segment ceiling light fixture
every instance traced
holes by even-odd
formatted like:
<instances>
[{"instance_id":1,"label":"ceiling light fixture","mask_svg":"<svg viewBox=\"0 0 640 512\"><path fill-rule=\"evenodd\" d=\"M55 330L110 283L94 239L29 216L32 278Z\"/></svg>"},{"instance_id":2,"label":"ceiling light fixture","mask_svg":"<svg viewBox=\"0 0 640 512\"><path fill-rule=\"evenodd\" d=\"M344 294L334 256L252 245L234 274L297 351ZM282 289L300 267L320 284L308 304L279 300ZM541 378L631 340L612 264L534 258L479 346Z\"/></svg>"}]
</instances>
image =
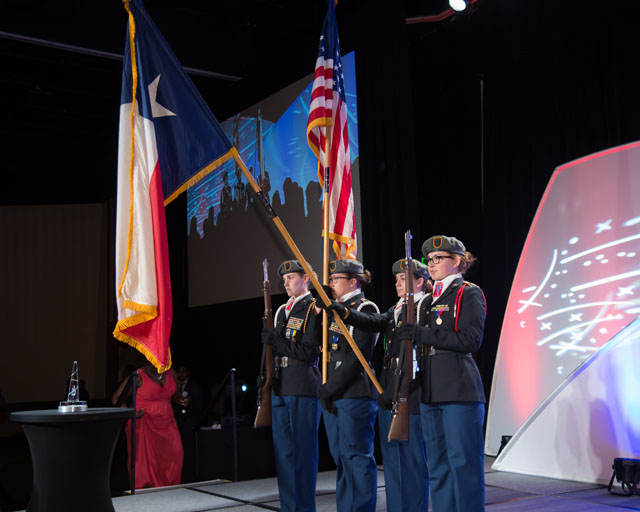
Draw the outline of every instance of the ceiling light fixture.
<instances>
[{"instance_id":1,"label":"ceiling light fixture","mask_svg":"<svg viewBox=\"0 0 640 512\"><path fill-rule=\"evenodd\" d=\"M456 11L462 11L466 9L467 3L465 0L449 0L449 4L452 9Z\"/></svg>"}]
</instances>

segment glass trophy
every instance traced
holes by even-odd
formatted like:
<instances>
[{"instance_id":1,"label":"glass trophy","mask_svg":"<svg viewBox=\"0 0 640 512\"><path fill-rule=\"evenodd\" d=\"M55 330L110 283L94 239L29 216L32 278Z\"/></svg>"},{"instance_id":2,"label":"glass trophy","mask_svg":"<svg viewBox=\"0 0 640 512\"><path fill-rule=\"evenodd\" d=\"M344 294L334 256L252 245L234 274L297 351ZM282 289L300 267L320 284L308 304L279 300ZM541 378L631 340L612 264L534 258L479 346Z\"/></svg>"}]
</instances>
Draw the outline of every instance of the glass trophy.
<instances>
[{"instance_id":1,"label":"glass trophy","mask_svg":"<svg viewBox=\"0 0 640 512\"><path fill-rule=\"evenodd\" d=\"M88 408L86 401L79 400L79 390L78 367L77 361L73 362L71 375L69 381L67 400L59 402L58 411L59 411L64 413L86 411Z\"/></svg>"}]
</instances>

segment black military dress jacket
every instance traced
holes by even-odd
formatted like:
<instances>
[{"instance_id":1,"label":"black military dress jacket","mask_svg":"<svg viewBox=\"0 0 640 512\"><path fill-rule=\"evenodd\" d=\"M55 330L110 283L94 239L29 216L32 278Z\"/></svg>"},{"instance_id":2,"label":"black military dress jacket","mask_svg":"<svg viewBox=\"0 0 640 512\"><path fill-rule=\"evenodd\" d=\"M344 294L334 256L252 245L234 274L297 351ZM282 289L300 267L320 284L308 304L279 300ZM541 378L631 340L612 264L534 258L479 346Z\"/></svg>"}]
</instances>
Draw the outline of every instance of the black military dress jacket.
<instances>
[{"instance_id":1,"label":"black military dress jacket","mask_svg":"<svg viewBox=\"0 0 640 512\"><path fill-rule=\"evenodd\" d=\"M331 395L331 401L345 398L369 398L376 399L378 394L376 389L336 323L332 320L328 332L328 345L330 360L327 370L327 381L325 386ZM350 333L366 360L370 362L377 339L379 334L352 328ZM378 313L378 308L374 303L366 299L362 292L347 300L343 305L352 309L359 309L364 312Z\"/></svg>"},{"instance_id":2,"label":"black military dress jacket","mask_svg":"<svg viewBox=\"0 0 640 512\"><path fill-rule=\"evenodd\" d=\"M382 332L384 336L385 348L382 368L380 378L380 383L384 390L382 397L378 404L383 408L390 409L396 397L394 395L396 378L396 370L402 347L402 342L394 338L398 326L395 319L395 305L383 313L361 312L351 309L345 323L351 325L368 332ZM415 304L416 310L416 321L418 325L424 326L428 315L428 308L431 303L430 295L426 294ZM410 395L410 414L419 414L419 406L421 390L419 372L416 376L416 383L412 383ZM404 310L398 319L400 324L404 320ZM419 358L420 353L418 351L415 357Z\"/></svg>"},{"instance_id":3,"label":"black military dress jacket","mask_svg":"<svg viewBox=\"0 0 640 512\"><path fill-rule=\"evenodd\" d=\"M454 280L434 304L430 297L425 300L428 309L425 326L419 341L423 355L421 359L422 390L421 401L425 403L450 402L485 402L484 390L479 371L472 355L478 351L482 343L486 310L486 303L482 290L474 284L466 282L461 277Z\"/></svg>"},{"instance_id":4,"label":"black military dress jacket","mask_svg":"<svg viewBox=\"0 0 640 512\"><path fill-rule=\"evenodd\" d=\"M286 303L277 310L274 320L274 329L279 335L273 346L274 358L276 366L272 388L274 394L282 396L317 396L317 390L321 381L321 376L318 368L320 335L313 321L309 325L309 321L314 315L314 301L311 294L307 294L293 306L288 318L285 312Z\"/></svg>"}]
</instances>

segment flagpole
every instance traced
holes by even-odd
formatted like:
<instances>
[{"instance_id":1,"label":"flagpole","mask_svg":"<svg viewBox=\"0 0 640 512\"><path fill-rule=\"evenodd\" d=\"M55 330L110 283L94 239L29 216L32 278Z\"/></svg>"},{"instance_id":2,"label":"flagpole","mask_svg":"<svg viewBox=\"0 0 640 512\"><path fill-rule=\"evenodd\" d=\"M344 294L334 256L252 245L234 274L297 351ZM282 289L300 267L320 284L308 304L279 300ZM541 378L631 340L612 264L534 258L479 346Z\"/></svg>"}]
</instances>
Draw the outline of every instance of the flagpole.
<instances>
[{"instance_id":1,"label":"flagpole","mask_svg":"<svg viewBox=\"0 0 640 512\"><path fill-rule=\"evenodd\" d=\"M330 176L330 149L331 125L326 125L325 143L324 182L324 209L323 252L323 285L329 285L329 271L328 267L329 257L329 198ZM328 317L326 311L323 310L322 353L322 382L324 385L327 381L328 351Z\"/></svg>"},{"instance_id":2,"label":"flagpole","mask_svg":"<svg viewBox=\"0 0 640 512\"><path fill-rule=\"evenodd\" d=\"M323 289L314 273L279 217L273 209L268 199L258 185L239 154L235 146L231 151L235 161L240 167L245 177L260 200L268 214L280 232L287 244L298 260L311 281L319 296L325 305L329 305L331 300ZM334 320L339 327L357 358L362 365L365 371L380 394L384 392L367 361L360 350L343 321L338 314L334 312Z\"/></svg>"}]
</instances>

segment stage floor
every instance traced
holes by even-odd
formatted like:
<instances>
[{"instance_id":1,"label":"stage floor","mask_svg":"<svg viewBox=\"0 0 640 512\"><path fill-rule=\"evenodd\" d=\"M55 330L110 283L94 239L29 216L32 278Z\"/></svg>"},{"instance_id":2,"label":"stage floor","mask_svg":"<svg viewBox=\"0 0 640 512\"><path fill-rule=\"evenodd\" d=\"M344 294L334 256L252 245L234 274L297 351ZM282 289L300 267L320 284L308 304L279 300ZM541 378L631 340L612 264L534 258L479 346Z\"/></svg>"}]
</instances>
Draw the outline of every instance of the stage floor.
<instances>
[{"instance_id":1,"label":"stage floor","mask_svg":"<svg viewBox=\"0 0 640 512\"><path fill-rule=\"evenodd\" d=\"M630 497L611 495L604 486L493 471L490 467L494 458L486 458L486 509L490 511L535 511L556 512L560 511L601 512L612 512L625 510L640 510L640 496L635 495ZM276 478L239 482L213 481L176 487L139 491L136 495L116 497L113 501L115 512L202 512L231 509L235 512L256 512L262 510L280 510ZM316 497L317 512L335 511L335 471L325 471L318 474ZM377 511L386 511L383 471L380 466L378 480Z\"/></svg>"}]
</instances>

